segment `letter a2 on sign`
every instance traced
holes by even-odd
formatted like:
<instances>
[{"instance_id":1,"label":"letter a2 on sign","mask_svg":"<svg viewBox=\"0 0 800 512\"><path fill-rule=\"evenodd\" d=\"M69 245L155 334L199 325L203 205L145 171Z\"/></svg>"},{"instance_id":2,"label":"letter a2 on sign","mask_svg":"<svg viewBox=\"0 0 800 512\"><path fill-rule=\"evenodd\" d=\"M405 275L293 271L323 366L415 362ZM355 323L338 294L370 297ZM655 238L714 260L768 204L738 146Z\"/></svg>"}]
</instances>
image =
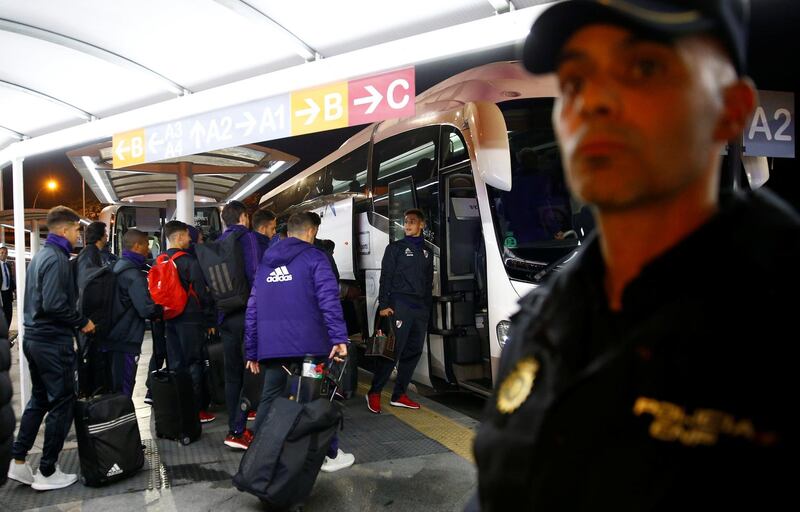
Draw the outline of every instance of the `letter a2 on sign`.
<instances>
[{"instance_id":1,"label":"letter a2 on sign","mask_svg":"<svg viewBox=\"0 0 800 512\"><path fill-rule=\"evenodd\" d=\"M415 70L413 67L404 69L349 82L349 126L372 123L386 119L411 116L415 115Z\"/></svg>"}]
</instances>

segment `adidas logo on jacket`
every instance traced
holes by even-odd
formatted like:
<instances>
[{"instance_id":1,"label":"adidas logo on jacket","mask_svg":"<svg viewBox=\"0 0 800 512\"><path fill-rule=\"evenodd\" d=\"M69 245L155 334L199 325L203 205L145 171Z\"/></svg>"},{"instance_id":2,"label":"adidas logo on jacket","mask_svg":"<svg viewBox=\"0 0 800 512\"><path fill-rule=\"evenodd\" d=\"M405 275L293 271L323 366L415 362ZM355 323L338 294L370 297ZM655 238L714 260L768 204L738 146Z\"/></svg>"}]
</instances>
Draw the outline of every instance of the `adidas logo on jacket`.
<instances>
[{"instance_id":1,"label":"adidas logo on jacket","mask_svg":"<svg viewBox=\"0 0 800 512\"><path fill-rule=\"evenodd\" d=\"M292 274L288 270L286 266L279 266L270 273L266 279L267 284L268 283L283 282L292 280Z\"/></svg>"}]
</instances>

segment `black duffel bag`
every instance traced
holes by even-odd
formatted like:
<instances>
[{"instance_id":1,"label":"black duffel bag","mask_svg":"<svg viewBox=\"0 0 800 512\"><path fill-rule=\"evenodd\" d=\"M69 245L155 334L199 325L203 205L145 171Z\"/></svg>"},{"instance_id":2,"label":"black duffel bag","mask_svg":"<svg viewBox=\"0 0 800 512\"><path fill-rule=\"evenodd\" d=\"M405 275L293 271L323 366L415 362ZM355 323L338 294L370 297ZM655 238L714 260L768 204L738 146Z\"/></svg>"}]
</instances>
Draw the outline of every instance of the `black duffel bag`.
<instances>
[{"instance_id":1,"label":"black duffel bag","mask_svg":"<svg viewBox=\"0 0 800 512\"><path fill-rule=\"evenodd\" d=\"M79 400L75 403L75 425L81 470L81 481L87 486L98 486L108 484L132 476L144 466L144 453L133 402L129 397L123 394L107 394Z\"/></svg>"},{"instance_id":2,"label":"black duffel bag","mask_svg":"<svg viewBox=\"0 0 800 512\"><path fill-rule=\"evenodd\" d=\"M237 473L233 478L233 484L237 489L254 495L269 506L269 510L287 510L303 502L310 494L333 438L342 420L341 406L336 402L323 398L304 404L279 396L274 401L265 420L242 459Z\"/></svg>"},{"instance_id":3,"label":"black duffel bag","mask_svg":"<svg viewBox=\"0 0 800 512\"><path fill-rule=\"evenodd\" d=\"M346 360L339 363L328 361L324 368L323 377L318 379L306 377L293 373L288 380L284 393L291 398L279 397L274 400L265 419L243 457L233 483L237 489L254 495L267 505L269 510L279 511L288 510L302 503L310 494L333 438L343 419L341 405L332 399L341 384L343 372L346 365Z\"/></svg>"}]
</instances>

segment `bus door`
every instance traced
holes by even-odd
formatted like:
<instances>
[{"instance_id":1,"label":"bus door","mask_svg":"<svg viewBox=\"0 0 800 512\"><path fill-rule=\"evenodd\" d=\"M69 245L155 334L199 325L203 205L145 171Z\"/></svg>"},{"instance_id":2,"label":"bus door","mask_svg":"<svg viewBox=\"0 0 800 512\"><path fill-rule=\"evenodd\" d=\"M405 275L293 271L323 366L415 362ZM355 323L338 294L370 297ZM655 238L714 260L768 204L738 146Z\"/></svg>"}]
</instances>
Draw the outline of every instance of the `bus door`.
<instances>
[{"instance_id":1,"label":"bus door","mask_svg":"<svg viewBox=\"0 0 800 512\"><path fill-rule=\"evenodd\" d=\"M446 375L449 382L482 394L488 394L491 390L491 382L485 252L481 230L481 221L474 181L470 166L466 165L441 176L442 212L445 217L442 222L443 246L441 265L441 294L434 298L434 320L431 324L431 332L443 336Z\"/></svg>"},{"instance_id":2,"label":"bus door","mask_svg":"<svg viewBox=\"0 0 800 512\"><path fill-rule=\"evenodd\" d=\"M440 251L436 244L439 224L435 211L430 205L431 199L435 200L437 196L438 183L435 177L429 177L418 183L413 175L393 181L388 184L388 201L389 241L393 242L404 237L404 212L412 208L418 208L424 211L427 218L426 227L423 233L425 240L425 247L430 253L433 259L434 273L433 293L434 298L439 295L440 261ZM414 373L414 380L437 387L437 380L446 380L446 374L443 341L441 336L435 332L431 332L428 337L426 349ZM435 322L433 317L430 322Z\"/></svg>"},{"instance_id":3,"label":"bus door","mask_svg":"<svg viewBox=\"0 0 800 512\"><path fill-rule=\"evenodd\" d=\"M354 242L356 229L354 211L354 198L350 195L337 200L331 195L331 199L321 198L322 205L312 204L309 210L318 214L322 221L316 238L322 240L328 240L334 243L333 255L341 280L356 281L355 264L358 246Z\"/></svg>"}]
</instances>

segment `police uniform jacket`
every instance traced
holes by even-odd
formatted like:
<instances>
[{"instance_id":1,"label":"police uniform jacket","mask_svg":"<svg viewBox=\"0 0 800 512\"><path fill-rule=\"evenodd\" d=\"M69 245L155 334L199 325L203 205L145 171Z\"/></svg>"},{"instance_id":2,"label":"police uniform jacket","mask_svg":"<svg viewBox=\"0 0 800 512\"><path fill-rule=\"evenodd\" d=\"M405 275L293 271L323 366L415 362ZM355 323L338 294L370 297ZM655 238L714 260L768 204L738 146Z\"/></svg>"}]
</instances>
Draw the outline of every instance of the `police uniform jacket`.
<instances>
[{"instance_id":1,"label":"police uniform jacket","mask_svg":"<svg viewBox=\"0 0 800 512\"><path fill-rule=\"evenodd\" d=\"M9 374L11 362L11 358L7 333L8 331L4 316L0 315L0 468L7 468L11 458L11 450L15 425L15 418L11 402L13 390ZM7 472L3 469L0 473L0 487L5 482Z\"/></svg>"},{"instance_id":2,"label":"police uniform jacket","mask_svg":"<svg viewBox=\"0 0 800 512\"><path fill-rule=\"evenodd\" d=\"M429 310L432 294L433 272L433 254L424 247L424 240L421 248L406 238L403 238L388 245L382 258L379 297L379 310L395 306L397 299L425 304Z\"/></svg>"},{"instance_id":3,"label":"police uniform jacket","mask_svg":"<svg viewBox=\"0 0 800 512\"><path fill-rule=\"evenodd\" d=\"M474 446L479 472L479 500L483 511L516 510L709 510L774 510L794 487L787 469L795 465L797 426L792 404L796 402L797 292L800 287L800 218L791 209L765 192L729 199L710 221L648 265L624 290L621 313L609 312L603 285L604 266L597 239L591 240L573 265L523 299L503 353L497 391L490 401Z\"/></svg>"}]
</instances>

